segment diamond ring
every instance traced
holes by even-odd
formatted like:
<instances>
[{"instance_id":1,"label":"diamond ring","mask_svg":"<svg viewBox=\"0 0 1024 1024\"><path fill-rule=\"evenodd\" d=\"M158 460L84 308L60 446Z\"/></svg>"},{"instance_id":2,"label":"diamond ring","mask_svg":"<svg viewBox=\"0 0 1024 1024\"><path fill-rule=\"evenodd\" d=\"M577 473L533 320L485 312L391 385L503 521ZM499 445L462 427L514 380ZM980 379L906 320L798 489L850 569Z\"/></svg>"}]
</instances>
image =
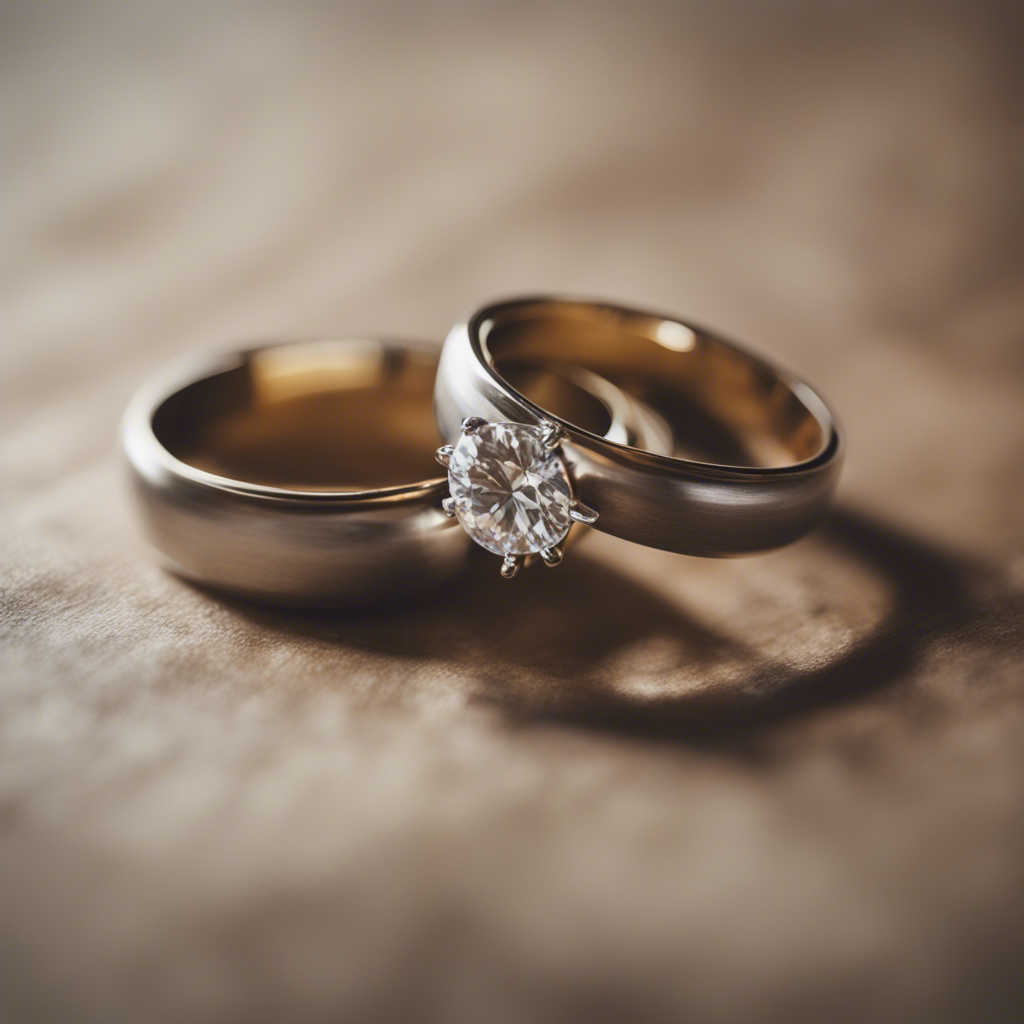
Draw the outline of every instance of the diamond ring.
<instances>
[{"instance_id":1,"label":"diamond ring","mask_svg":"<svg viewBox=\"0 0 1024 1024\"><path fill-rule=\"evenodd\" d=\"M435 384L435 412L442 437L452 442L437 453L447 470L450 494L444 505L476 543L501 556L503 575L514 576L525 556L538 552L548 564L558 564L561 541L574 518L620 538L668 551L717 557L745 554L785 545L812 529L826 513L839 476L843 446L839 428L826 403L809 385L721 335L673 317L608 304L543 297L512 300L487 306L453 328L445 342ZM573 366L618 388L639 414L658 424L669 442L659 448L643 438L626 441L597 434L570 416L558 415L540 394L515 385L514 368L525 359L556 372Z\"/></svg>"}]
</instances>

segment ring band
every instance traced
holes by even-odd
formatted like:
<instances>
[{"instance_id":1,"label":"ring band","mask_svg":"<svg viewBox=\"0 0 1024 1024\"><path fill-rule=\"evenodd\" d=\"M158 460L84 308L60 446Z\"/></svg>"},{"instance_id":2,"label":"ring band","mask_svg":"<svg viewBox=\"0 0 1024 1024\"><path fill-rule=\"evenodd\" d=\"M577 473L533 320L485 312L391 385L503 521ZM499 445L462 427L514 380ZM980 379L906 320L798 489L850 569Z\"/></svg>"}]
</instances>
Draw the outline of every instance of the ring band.
<instances>
[{"instance_id":1,"label":"ring band","mask_svg":"<svg viewBox=\"0 0 1024 1024\"><path fill-rule=\"evenodd\" d=\"M405 594L448 579L463 566L470 541L441 510L447 482L436 474L432 457L437 439L431 400L438 353L435 345L362 339L323 340L272 343L187 361L144 386L131 401L123 420L122 437L135 498L147 537L171 569L183 577L250 597L308 604L366 603L398 593ZM524 378L554 404L564 404L600 433L628 442L646 436L628 424L638 413L625 407L615 386L574 371L559 375L526 368Z\"/></svg>"},{"instance_id":2,"label":"ring band","mask_svg":"<svg viewBox=\"0 0 1024 1024\"><path fill-rule=\"evenodd\" d=\"M436 379L435 408L441 435L451 441L464 437L463 421L531 425L560 435L561 454L572 482L572 499L597 517L595 527L617 537L674 552L707 556L739 555L781 546L803 535L823 517L836 486L843 452L839 428L825 401L806 384L715 333L672 317L606 304L544 297L513 300L485 307L451 331L445 343ZM547 367L577 365L608 380L661 419L672 441L668 453L609 440L541 405L510 383L511 373L522 360Z\"/></svg>"}]
</instances>

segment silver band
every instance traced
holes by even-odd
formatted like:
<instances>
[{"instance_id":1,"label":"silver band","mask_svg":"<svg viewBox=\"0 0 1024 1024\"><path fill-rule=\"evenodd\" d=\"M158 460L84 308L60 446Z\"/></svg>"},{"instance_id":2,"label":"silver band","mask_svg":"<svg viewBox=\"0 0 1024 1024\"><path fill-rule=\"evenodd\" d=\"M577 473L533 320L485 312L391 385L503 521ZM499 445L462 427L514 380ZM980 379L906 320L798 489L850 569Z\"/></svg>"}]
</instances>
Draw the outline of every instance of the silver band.
<instances>
[{"instance_id":1,"label":"silver band","mask_svg":"<svg viewBox=\"0 0 1024 1024\"><path fill-rule=\"evenodd\" d=\"M564 430L562 449L580 499L600 514L595 528L624 539L675 552L708 556L736 555L782 546L809 531L824 515L838 480L842 450L839 428L826 404L809 386L714 333L672 317L610 305L553 298L525 298L487 306L451 331L445 343L436 379L435 410L443 438L456 440L464 417L532 424L553 422ZM522 360L551 367L578 365L612 382L661 420L671 441L670 454L601 437L510 383L510 376Z\"/></svg>"},{"instance_id":2,"label":"silver band","mask_svg":"<svg viewBox=\"0 0 1024 1024\"><path fill-rule=\"evenodd\" d=\"M133 490L146 535L170 569L187 578L252 597L310 604L364 603L434 585L462 569L470 544L466 534L440 510L448 482L438 474L433 455L437 442L431 400L438 353L435 346L364 339L322 340L267 344L188 361L157 377L138 392L125 412L122 435ZM526 368L524 379L557 404L566 403L595 430L628 443L644 438L642 412L616 405L623 400L614 385L573 372L557 375Z\"/></svg>"}]
</instances>

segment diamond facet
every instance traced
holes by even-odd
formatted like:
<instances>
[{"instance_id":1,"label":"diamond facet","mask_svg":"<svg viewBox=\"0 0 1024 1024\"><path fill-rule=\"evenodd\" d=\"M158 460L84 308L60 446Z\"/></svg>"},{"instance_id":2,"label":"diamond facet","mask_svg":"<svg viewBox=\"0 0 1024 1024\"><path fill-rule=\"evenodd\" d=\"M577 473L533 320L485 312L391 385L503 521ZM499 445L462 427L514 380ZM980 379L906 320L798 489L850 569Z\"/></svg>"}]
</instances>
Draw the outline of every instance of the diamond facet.
<instances>
[{"instance_id":1,"label":"diamond facet","mask_svg":"<svg viewBox=\"0 0 1024 1024\"><path fill-rule=\"evenodd\" d=\"M453 450L448 464L450 492L457 517L468 534L485 549L502 556L532 554L558 545L568 532L571 522L572 491L565 465L558 451L546 447L544 428L513 423L485 423L471 432L463 433Z\"/></svg>"}]
</instances>

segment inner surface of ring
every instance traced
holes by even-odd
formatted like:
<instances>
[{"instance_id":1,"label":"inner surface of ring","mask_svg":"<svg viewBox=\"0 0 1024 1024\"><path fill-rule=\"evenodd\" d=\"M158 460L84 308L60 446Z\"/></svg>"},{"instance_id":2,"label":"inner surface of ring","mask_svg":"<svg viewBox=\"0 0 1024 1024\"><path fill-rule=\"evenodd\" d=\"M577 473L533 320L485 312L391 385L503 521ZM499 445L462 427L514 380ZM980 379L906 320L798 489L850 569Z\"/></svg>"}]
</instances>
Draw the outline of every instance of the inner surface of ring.
<instances>
[{"instance_id":1,"label":"inner surface of ring","mask_svg":"<svg viewBox=\"0 0 1024 1024\"><path fill-rule=\"evenodd\" d=\"M403 485L436 478L441 474L433 458L439 439L431 405L437 356L432 350L371 341L344 340L281 344L239 355L238 363L190 384L166 398L154 411L151 427L158 441L176 458L195 468L234 480L293 490L359 491ZM555 374L521 363L510 373L516 384L568 418L583 422L598 434L606 432L611 416L599 400Z\"/></svg>"},{"instance_id":2,"label":"inner surface of ring","mask_svg":"<svg viewBox=\"0 0 1024 1024\"><path fill-rule=\"evenodd\" d=\"M506 304L489 310L479 323L479 339L483 356L512 387L521 362L556 368L565 365L581 366L611 381L629 395L641 401L663 418L673 438L675 457L734 466L782 467L809 460L821 453L831 441L814 407L815 399L781 377L770 365L717 337L669 319L606 306L575 302L537 301Z\"/></svg>"}]
</instances>

